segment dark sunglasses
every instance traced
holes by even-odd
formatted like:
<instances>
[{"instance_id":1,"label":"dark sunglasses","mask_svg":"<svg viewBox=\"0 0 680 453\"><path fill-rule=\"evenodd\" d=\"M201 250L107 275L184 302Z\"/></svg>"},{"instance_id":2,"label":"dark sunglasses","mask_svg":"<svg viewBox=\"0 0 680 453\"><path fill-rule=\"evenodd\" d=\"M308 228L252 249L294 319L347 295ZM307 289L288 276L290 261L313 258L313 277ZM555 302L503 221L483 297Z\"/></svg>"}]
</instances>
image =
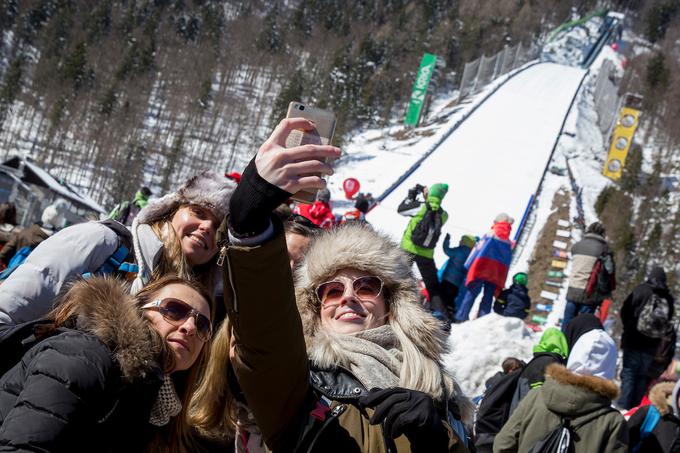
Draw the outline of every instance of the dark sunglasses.
<instances>
[{"instance_id":1,"label":"dark sunglasses","mask_svg":"<svg viewBox=\"0 0 680 453\"><path fill-rule=\"evenodd\" d=\"M375 298L382 293L383 286L383 282L378 276L362 276L351 281L351 286L354 293L358 299L362 300ZM317 287L315 292L318 300L323 306L339 304L346 291L347 284L343 281L333 280L321 284Z\"/></svg>"},{"instance_id":2,"label":"dark sunglasses","mask_svg":"<svg viewBox=\"0 0 680 453\"><path fill-rule=\"evenodd\" d=\"M198 338L204 341L210 340L212 333L212 326L210 320L205 316L186 303L178 299L172 298L164 298L155 300L144 305L140 308L145 309L157 308L164 319L172 325L179 326L185 322L189 317L194 317L196 328Z\"/></svg>"}]
</instances>

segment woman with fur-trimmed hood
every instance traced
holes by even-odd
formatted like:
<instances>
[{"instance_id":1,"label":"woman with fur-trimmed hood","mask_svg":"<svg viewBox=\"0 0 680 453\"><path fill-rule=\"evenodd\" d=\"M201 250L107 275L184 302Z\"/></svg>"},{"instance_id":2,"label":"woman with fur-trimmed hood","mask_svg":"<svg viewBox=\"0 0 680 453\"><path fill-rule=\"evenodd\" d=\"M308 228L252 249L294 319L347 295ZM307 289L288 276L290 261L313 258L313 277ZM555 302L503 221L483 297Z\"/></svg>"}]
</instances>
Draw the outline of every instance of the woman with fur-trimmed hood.
<instances>
[{"instance_id":1,"label":"woman with fur-trimmed hood","mask_svg":"<svg viewBox=\"0 0 680 453\"><path fill-rule=\"evenodd\" d=\"M628 426L630 433L630 439L631 451L639 452L680 453L680 411L678 407L678 398L680 394L680 381L676 382L662 382L653 386L648 394L651 405L642 406L634 413L628 421ZM657 411L659 419L652 427L642 440L641 432L650 411Z\"/></svg>"},{"instance_id":2,"label":"woman with fur-trimmed hood","mask_svg":"<svg viewBox=\"0 0 680 453\"><path fill-rule=\"evenodd\" d=\"M620 391L612 380L615 376L617 351L615 343L603 329L593 329L580 335L571 349L566 367L558 364L549 365L546 370L546 381L540 388L532 390L521 402L496 437L493 446L493 453L528 452L540 441L544 439L565 420L570 426L573 451L581 453L628 452L628 431L624 417L610 405Z\"/></svg>"},{"instance_id":3,"label":"woman with fur-trimmed hood","mask_svg":"<svg viewBox=\"0 0 680 453\"><path fill-rule=\"evenodd\" d=\"M219 231L227 244L224 269L225 298L233 331L231 364L253 417L268 448L275 451L354 452L431 452L466 451L463 424L469 405L441 363L445 337L440 323L420 306L409 260L395 242L364 225L352 224L326 232L315 239L297 273L294 287L282 229L270 211L299 189L323 186L318 177L297 176L331 171L321 158L337 157L340 151L330 146L312 145L284 149L285 138L291 130L314 127L302 118L284 120L250 163L231 200L230 215ZM458 428L462 439L453 430Z\"/></svg>"},{"instance_id":4,"label":"woman with fur-trimmed hood","mask_svg":"<svg viewBox=\"0 0 680 453\"><path fill-rule=\"evenodd\" d=\"M14 327L5 327L4 334L12 330L11 355L18 355L18 362L0 377L0 443L5 451L78 452L131 452L144 451L165 452L194 451L190 444L190 429L186 419L189 398L194 387L211 333L210 310L211 297L204 288L191 281L172 276L166 276L149 284L133 298L114 279L94 277L76 282L47 319ZM8 346L3 343L3 351L8 352Z\"/></svg>"}]
</instances>

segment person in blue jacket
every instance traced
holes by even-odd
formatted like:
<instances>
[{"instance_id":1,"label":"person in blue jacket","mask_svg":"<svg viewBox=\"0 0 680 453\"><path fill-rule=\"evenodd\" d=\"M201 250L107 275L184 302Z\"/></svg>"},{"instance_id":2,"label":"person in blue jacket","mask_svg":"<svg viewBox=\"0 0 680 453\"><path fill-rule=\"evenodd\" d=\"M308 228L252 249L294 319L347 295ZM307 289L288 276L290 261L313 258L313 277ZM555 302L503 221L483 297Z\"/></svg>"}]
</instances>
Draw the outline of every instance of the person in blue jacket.
<instances>
[{"instance_id":1,"label":"person in blue jacket","mask_svg":"<svg viewBox=\"0 0 680 453\"><path fill-rule=\"evenodd\" d=\"M443 244L443 249L445 253L449 258L438 271L438 276L440 283L440 292L446 308L449 313L449 318L453 319L456 308L455 302L459 293L460 288L463 286L467 271L465 267L465 263L477 239L475 236L467 235L462 236L458 246L454 248L450 247L450 234L446 234Z\"/></svg>"},{"instance_id":2,"label":"person in blue jacket","mask_svg":"<svg viewBox=\"0 0 680 453\"><path fill-rule=\"evenodd\" d=\"M507 317L514 317L522 319L526 318L531 307L531 300L528 294L528 277L526 273L522 272L518 272L513 277L513 283L510 288L504 289L496 299L493 307L495 312Z\"/></svg>"}]
</instances>

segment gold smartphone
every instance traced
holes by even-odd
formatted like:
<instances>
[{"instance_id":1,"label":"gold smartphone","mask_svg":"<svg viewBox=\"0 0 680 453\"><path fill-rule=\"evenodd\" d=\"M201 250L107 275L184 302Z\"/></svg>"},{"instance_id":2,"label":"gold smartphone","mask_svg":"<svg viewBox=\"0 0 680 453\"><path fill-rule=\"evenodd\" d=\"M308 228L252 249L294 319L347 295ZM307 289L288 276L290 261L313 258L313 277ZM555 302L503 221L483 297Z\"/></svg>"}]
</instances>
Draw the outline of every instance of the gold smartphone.
<instances>
[{"instance_id":1,"label":"gold smartphone","mask_svg":"<svg viewBox=\"0 0 680 453\"><path fill-rule=\"evenodd\" d=\"M336 124L336 116L331 112L306 105L299 102L290 102L286 118L297 118L301 117L312 121L317 125L315 129L306 131L297 129L290 132L286 140L286 148L290 148L307 144L327 145L331 144ZM317 196L318 190L308 191L304 190L293 194L291 198L294 200L305 203L311 203L315 201Z\"/></svg>"}]
</instances>

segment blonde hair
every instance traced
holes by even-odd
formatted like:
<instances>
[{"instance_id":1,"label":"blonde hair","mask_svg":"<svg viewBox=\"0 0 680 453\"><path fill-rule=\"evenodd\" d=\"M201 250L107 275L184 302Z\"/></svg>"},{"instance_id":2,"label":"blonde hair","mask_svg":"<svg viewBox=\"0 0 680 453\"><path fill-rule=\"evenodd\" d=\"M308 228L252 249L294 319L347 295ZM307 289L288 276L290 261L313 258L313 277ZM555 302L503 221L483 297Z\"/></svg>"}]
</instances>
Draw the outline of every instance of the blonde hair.
<instances>
[{"instance_id":1,"label":"blonde hair","mask_svg":"<svg viewBox=\"0 0 680 453\"><path fill-rule=\"evenodd\" d=\"M171 418L170 422L153 439L149 448L154 451L176 452L195 451L195 447L188 416L191 397L205 365L209 343L206 343L195 361L189 369L172 373L171 377L178 395L182 403L182 408L178 416ZM142 306L152 301L158 292L166 286L174 284L186 286L197 292L208 304L212 312L212 298L207 290L196 281L172 275L167 275L151 282L138 293L132 297L140 318L148 330L148 334L151 341L154 354L166 372L173 369L175 365L175 358L167 344L143 313ZM64 296L62 301L51 314L50 318L54 320L54 327L65 326L73 327L75 319L83 310L83 304L88 304L88 298L83 297L83 291L97 291L99 282L103 280L120 283L108 277L93 277L77 281Z\"/></svg>"},{"instance_id":2,"label":"blonde hair","mask_svg":"<svg viewBox=\"0 0 680 453\"><path fill-rule=\"evenodd\" d=\"M205 370L191 401L189 412L189 423L198 429L201 434L214 439L223 439L234 436L237 416L235 400L229 384L230 380L236 377L232 375L233 371L229 365L230 361L231 335L231 325L227 317L222 323L212 341Z\"/></svg>"},{"instance_id":3,"label":"blonde hair","mask_svg":"<svg viewBox=\"0 0 680 453\"><path fill-rule=\"evenodd\" d=\"M161 257L152 274L152 279L157 279L165 275L173 274L185 279L197 281L204 287L211 291L214 289L216 281L215 268L217 257L214 257L206 263L192 267L187 261L182 249L181 242L172 225L172 218L179 209L189 206L189 204L180 204L166 216L154 222L150 225L152 230L163 243L163 251Z\"/></svg>"},{"instance_id":4,"label":"blonde hair","mask_svg":"<svg viewBox=\"0 0 680 453\"><path fill-rule=\"evenodd\" d=\"M175 388L182 403L182 408L179 414L171 419L169 423L165 428L163 435L159 434L153 442L155 449L172 452L196 451L195 439L191 429L192 425L189 418L189 410L193 393L205 369L210 342L206 342L203 346L199 355L196 360L188 370L173 372L171 375ZM173 284L180 284L191 288L199 294L208 304L212 315L214 308L213 298L206 288L194 280L184 278L173 275L166 275L151 282L134 296L138 308L152 301L154 297L163 287ZM166 370L174 368L174 355L170 355L171 362L165 362ZM162 342L166 348L166 343Z\"/></svg>"}]
</instances>

